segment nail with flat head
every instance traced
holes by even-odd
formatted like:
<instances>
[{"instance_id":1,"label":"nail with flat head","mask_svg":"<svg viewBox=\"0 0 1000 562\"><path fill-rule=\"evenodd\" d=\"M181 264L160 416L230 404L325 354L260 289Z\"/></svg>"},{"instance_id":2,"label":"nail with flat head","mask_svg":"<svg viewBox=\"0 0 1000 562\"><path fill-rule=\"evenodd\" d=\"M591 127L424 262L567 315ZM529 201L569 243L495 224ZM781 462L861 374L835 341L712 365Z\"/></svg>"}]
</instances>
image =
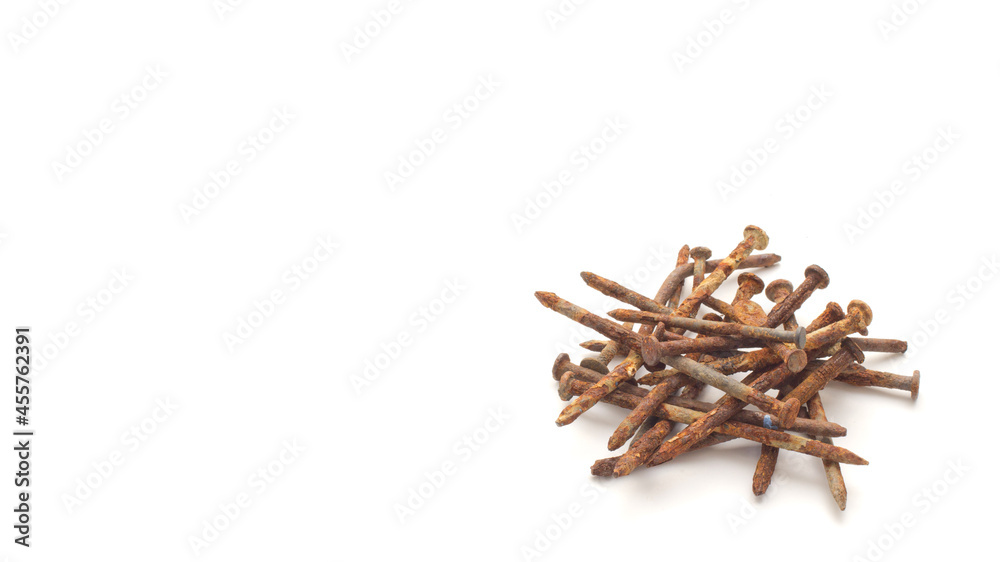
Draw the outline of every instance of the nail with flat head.
<instances>
[{"instance_id":1,"label":"nail with flat head","mask_svg":"<svg viewBox=\"0 0 1000 562\"><path fill-rule=\"evenodd\" d=\"M692 290L704 281L705 273L705 268L707 260L711 257L712 251L706 247L698 246L690 250L690 256L694 259L693 282Z\"/></svg>"},{"instance_id":2,"label":"nail with flat head","mask_svg":"<svg viewBox=\"0 0 1000 562\"><path fill-rule=\"evenodd\" d=\"M765 290L765 295L768 300L776 304L780 304L787 296L791 294L794 288L790 281L783 279L778 279L769 283ZM796 329L798 326L794 313L788 317L783 324L785 329L790 330Z\"/></svg>"},{"instance_id":3,"label":"nail with flat head","mask_svg":"<svg viewBox=\"0 0 1000 562\"><path fill-rule=\"evenodd\" d=\"M744 272L739 275L738 280L738 289L732 303L746 300L750 300L754 296L763 292L765 286L763 280L758 276L750 272Z\"/></svg>"},{"instance_id":4,"label":"nail with flat head","mask_svg":"<svg viewBox=\"0 0 1000 562\"><path fill-rule=\"evenodd\" d=\"M687 264L690 258L690 250L688 245L684 245L680 250L677 257L676 266L679 267ZM667 302L667 305L671 308L676 309L680 301L681 289L679 286L678 289L671 296ZM702 271L704 267L704 264L702 264Z\"/></svg>"},{"instance_id":5,"label":"nail with flat head","mask_svg":"<svg viewBox=\"0 0 1000 562\"><path fill-rule=\"evenodd\" d=\"M694 263L688 263L677 268L669 274L662 284L654 300L665 302L683 283L686 278L693 275ZM748 256L738 265L736 269L745 269L761 267L769 267L781 262L781 256L769 253ZM705 272L709 273L713 271L721 264L723 260L708 260L705 265Z\"/></svg>"},{"instance_id":6,"label":"nail with flat head","mask_svg":"<svg viewBox=\"0 0 1000 562\"><path fill-rule=\"evenodd\" d=\"M807 335L804 327L794 331L766 328L755 326L699 319L674 317L668 315L623 309L616 309L608 312L609 316L617 320L629 322L654 325L661 322L668 327L684 328L686 330L707 335L734 336L766 340L777 342L793 343L801 349L805 347Z\"/></svg>"},{"instance_id":7,"label":"nail with flat head","mask_svg":"<svg viewBox=\"0 0 1000 562\"><path fill-rule=\"evenodd\" d=\"M833 356L820 367L813 371L798 385L789 393L786 402L795 399L800 403L807 401L849 365L854 362L864 361L863 353L848 344Z\"/></svg>"},{"instance_id":8,"label":"nail with flat head","mask_svg":"<svg viewBox=\"0 0 1000 562\"><path fill-rule=\"evenodd\" d=\"M764 292L766 298L770 301L778 304L793 292L794 288L792 283L785 279L776 279L767 285Z\"/></svg>"},{"instance_id":9,"label":"nail with flat head","mask_svg":"<svg viewBox=\"0 0 1000 562\"><path fill-rule=\"evenodd\" d=\"M768 238L766 233L758 227L751 225L744 229L744 238L728 256L719 262L718 266L693 291L678 307L675 312L675 316L692 316L694 311L706 297L711 295L754 250L764 250L768 244Z\"/></svg>"},{"instance_id":10,"label":"nail with flat head","mask_svg":"<svg viewBox=\"0 0 1000 562\"><path fill-rule=\"evenodd\" d=\"M858 365L849 365L834 380L855 386L877 387L900 390L909 391L912 399L916 399L919 391L920 379L920 372L915 370L912 376L908 376L868 369ZM823 364L823 361L814 361L810 363L810 368L815 368Z\"/></svg>"},{"instance_id":11,"label":"nail with flat head","mask_svg":"<svg viewBox=\"0 0 1000 562\"><path fill-rule=\"evenodd\" d=\"M557 357L553 365L552 372L553 379L559 381L565 372L570 372L575 376L581 380L592 380L596 382L602 378L605 374L594 371L573 363L566 353L560 353ZM633 380L629 380L624 382L634 385L637 383Z\"/></svg>"},{"instance_id":12,"label":"nail with flat head","mask_svg":"<svg viewBox=\"0 0 1000 562\"><path fill-rule=\"evenodd\" d=\"M846 317L822 328L808 333L806 351L821 351L826 347L839 342L848 336L870 325L872 318L872 311L867 304L859 300L855 300L849 303ZM837 309L828 307L824 313Z\"/></svg>"},{"instance_id":13,"label":"nail with flat head","mask_svg":"<svg viewBox=\"0 0 1000 562\"><path fill-rule=\"evenodd\" d=\"M784 323L811 295L817 289L826 288L829 284L829 276L819 265L809 265L805 271L805 280L790 294L768 314L767 327L776 327Z\"/></svg>"},{"instance_id":14,"label":"nail with flat head","mask_svg":"<svg viewBox=\"0 0 1000 562\"><path fill-rule=\"evenodd\" d=\"M589 351L596 352L601 352L612 341L608 340L586 340L588 341L581 342L579 346Z\"/></svg>"},{"instance_id":15,"label":"nail with flat head","mask_svg":"<svg viewBox=\"0 0 1000 562\"><path fill-rule=\"evenodd\" d=\"M616 342L607 342L609 343L601 348L598 357L588 357L581 360L581 366L605 374L609 373L608 365L616 356L620 354L620 345ZM624 323L623 328L631 331L633 327L631 323Z\"/></svg>"},{"instance_id":16,"label":"nail with flat head","mask_svg":"<svg viewBox=\"0 0 1000 562\"><path fill-rule=\"evenodd\" d=\"M807 327L807 332L812 332L845 318L846 316L841 306L835 302L829 302L825 307L822 313L812 322Z\"/></svg>"}]
</instances>

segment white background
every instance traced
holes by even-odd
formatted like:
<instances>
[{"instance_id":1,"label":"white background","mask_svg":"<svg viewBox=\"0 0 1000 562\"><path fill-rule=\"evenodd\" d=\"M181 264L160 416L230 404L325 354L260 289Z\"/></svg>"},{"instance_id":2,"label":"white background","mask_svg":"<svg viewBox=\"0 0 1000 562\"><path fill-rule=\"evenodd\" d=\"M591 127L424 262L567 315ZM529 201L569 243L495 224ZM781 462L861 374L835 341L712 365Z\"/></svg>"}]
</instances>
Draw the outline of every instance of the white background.
<instances>
[{"instance_id":1,"label":"white background","mask_svg":"<svg viewBox=\"0 0 1000 562\"><path fill-rule=\"evenodd\" d=\"M31 325L34 339L31 549L15 545L9 510L2 553L12 560L61 560L81 556L114 560L250 559L369 560L403 556L450 560L719 557L908 560L973 552L992 536L997 490L991 417L997 283L983 263L997 259L996 206L1000 64L996 2L849 1L821 6L799 2L565 2L563 22L550 17L558 2L403 2L385 25L387 2L245 2L224 14L211 2L70 2L49 18L34 0L11 0L3 4L0 266L7 362L13 364L14 326ZM595 336L537 304L533 291L550 290L598 313L617 306L585 286L577 274L587 269L654 294L682 244L709 246L722 258L750 223L764 227L783 263L759 274L799 283L806 265L821 264L833 279L798 315L808 321L829 301L866 300L876 313L871 336L907 338L917 350L900 359L870 355L867 366L906 374L923 371L922 393L915 403L903 392L832 385L823 393L829 417L850 431L837 441L872 464L842 467L849 491L847 512L836 510L817 459L782 452L774 485L762 500L750 493L758 444L734 442L614 481L592 479L588 471L625 411L601 404L566 428L552 424L562 407L549 372L555 355ZM410 515L398 511L447 462L456 467ZM15 460L9 448L0 469L10 480L0 506L13 509ZM233 159L240 167L220 192L205 188ZM250 313L276 289L283 298L264 321ZM258 326L237 346L224 339L250 317ZM401 182L386 181L404 158L419 163ZM271 141L251 159L242 147L251 134ZM719 187L742 165L749 178L729 193ZM333 255L312 263L319 239L336 241ZM582 505L563 531L551 526L574 502ZM437 137L431 156L411 156L418 140ZM58 170L73 146L86 153L79 165ZM296 285L285 274L302 265L318 265ZM86 139L105 120L113 127L92 147ZM7 390L7 417L2 426L14 430L13 390ZM222 510L245 494L238 516L227 519ZM578 150L592 144L601 154L583 161ZM475 452L460 443L467 435L481 438ZM616 137L604 130L609 120L625 127ZM367 360L383 365L363 379ZM475 108L458 120L453 105Z\"/></svg>"}]
</instances>

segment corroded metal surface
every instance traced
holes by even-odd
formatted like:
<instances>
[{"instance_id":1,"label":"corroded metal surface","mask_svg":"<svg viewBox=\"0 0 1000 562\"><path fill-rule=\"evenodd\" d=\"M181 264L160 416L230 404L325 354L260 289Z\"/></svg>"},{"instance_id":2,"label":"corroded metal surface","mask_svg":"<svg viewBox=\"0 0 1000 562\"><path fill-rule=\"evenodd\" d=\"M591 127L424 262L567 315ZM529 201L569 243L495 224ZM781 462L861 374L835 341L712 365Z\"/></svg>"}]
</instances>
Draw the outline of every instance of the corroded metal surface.
<instances>
[{"instance_id":1,"label":"corroded metal surface","mask_svg":"<svg viewBox=\"0 0 1000 562\"><path fill-rule=\"evenodd\" d=\"M683 372L689 376L714 387L737 399L754 405L776 417L777 426L788 427L797 415L801 401L795 400L780 401L750 386L745 385L724 375L705 365L684 357L667 357L662 360L672 367Z\"/></svg>"},{"instance_id":2,"label":"corroded metal surface","mask_svg":"<svg viewBox=\"0 0 1000 562\"><path fill-rule=\"evenodd\" d=\"M570 401L556 420L558 426L570 423L601 400L631 410L607 441L610 450L629 444L625 454L596 461L590 469L595 476L625 476L639 467L662 464L686 452L740 438L761 443L761 453L754 473L753 492L759 495L768 489L781 448L823 458L830 489L842 510L847 497L838 463L867 464L865 460L829 440L846 434L845 428L826 419L818 393L833 379L847 384L909 390L915 398L919 388L919 371L910 377L866 369L862 365L866 351L901 353L907 348L904 341L865 337L873 312L863 301L851 301L846 312L833 302L808 326L801 328L794 314L815 291L829 285L829 275L817 265L809 266L798 288L782 278L768 285L749 271L739 275L736 295L730 305L712 295L736 269L772 265L781 259L771 254L750 255L768 246L767 234L752 225L744 230L744 239L722 260L708 261L711 251L702 247L680 249L676 266L652 299L590 272L580 274L588 285L639 310L618 309L608 314L621 324L599 317L551 293L535 293L542 304L611 339L587 341L579 345L598 354L574 365L564 353L557 357L552 373L561 399ZM713 404L697 399L707 383L726 394ZM752 298L762 292L774 305L768 314ZM685 278L693 276L691 293L684 299L681 290ZM717 312L695 318L702 303ZM687 425L668 441L675 423ZM765 393L774 388L782 389L776 398ZM612 360L624 356L620 363L609 371ZM635 380L643 366L649 372ZM764 411L744 409L749 403ZM778 429L801 432L806 438ZM746 373L740 380L729 375Z\"/></svg>"},{"instance_id":3,"label":"corroded metal surface","mask_svg":"<svg viewBox=\"0 0 1000 562\"><path fill-rule=\"evenodd\" d=\"M718 432L725 434L775 446L780 448L849 464L869 464L866 460L846 449L788 433L764 428L738 422L726 422L718 427ZM658 417L671 419L683 423L691 423L705 415L699 412L662 403L655 412ZM638 404L639 398L621 392L613 391L600 400L630 410ZM581 381L573 381L572 392L578 395L587 391L589 384ZM650 461L649 465L658 464Z\"/></svg>"},{"instance_id":4,"label":"corroded metal surface","mask_svg":"<svg viewBox=\"0 0 1000 562\"><path fill-rule=\"evenodd\" d=\"M896 353L905 353L908 347L907 341L889 339L867 338L851 338L858 346L862 351L873 352Z\"/></svg>"},{"instance_id":5,"label":"corroded metal surface","mask_svg":"<svg viewBox=\"0 0 1000 562\"><path fill-rule=\"evenodd\" d=\"M804 347L806 342L806 332L804 328L798 331L789 331L742 324L738 324L700 319L676 317L668 315L648 312L623 309L616 309L608 312L608 316L620 321L654 325L661 322L668 327L684 328L685 330L708 335L734 336L795 344L800 349Z\"/></svg>"},{"instance_id":6,"label":"corroded metal surface","mask_svg":"<svg viewBox=\"0 0 1000 562\"><path fill-rule=\"evenodd\" d=\"M803 349L806 343L804 339L797 342L797 348L792 348L783 344L774 342L767 342L766 347L776 354L792 372L799 372L804 369L808 360ZM734 301L733 310L736 320L746 325L759 326L765 326L767 322L767 316L759 305L749 300ZM806 334L804 328L800 333L803 338Z\"/></svg>"},{"instance_id":7,"label":"corroded metal surface","mask_svg":"<svg viewBox=\"0 0 1000 562\"><path fill-rule=\"evenodd\" d=\"M834 423L818 423L806 417L797 417L788 430L825 436L836 437L846 436L846 428ZM679 396L670 396L664 401L672 405L700 412L708 412L715 408L715 404L694 399L683 393ZM744 423L765 427L767 414L758 411L742 410L735 413L732 419ZM650 391L633 385L623 385L616 390L642 399L647 396ZM599 381L601 376L595 372L587 370L572 374L571 379L592 383ZM678 373L679 378L684 376Z\"/></svg>"},{"instance_id":8,"label":"corroded metal surface","mask_svg":"<svg viewBox=\"0 0 1000 562\"><path fill-rule=\"evenodd\" d=\"M757 496L763 495L769 487L777 462L779 454L779 449L769 445L761 445L761 450L752 480L752 491ZM786 399L789 391L791 387L787 384L782 386L778 396L779 399ZM804 408L800 408L800 417L804 412ZM810 438L814 439L817 437L813 436Z\"/></svg>"},{"instance_id":9,"label":"corroded metal surface","mask_svg":"<svg viewBox=\"0 0 1000 562\"><path fill-rule=\"evenodd\" d=\"M725 396L717 402L717 407L695 423L691 424L672 438L664 443L648 463L659 463L664 462L686 451L694 444L702 439L744 407L744 403L730 396ZM780 385L793 374L784 363L767 371L755 370L743 382L750 385L756 390L763 392ZM816 328L809 337L838 325L836 321L826 326L818 326L815 321L812 325ZM825 312L817 319L832 320L833 317ZM853 326L840 326L839 330L848 330ZM814 355L819 351L813 351Z\"/></svg>"},{"instance_id":10,"label":"corroded metal surface","mask_svg":"<svg viewBox=\"0 0 1000 562\"><path fill-rule=\"evenodd\" d=\"M784 323L812 294L817 289L826 288L829 284L829 276L823 269L816 265L810 265L805 271L805 280L790 294L768 314L767 326L776 327Z\"/></svg>"},{"instance_id":11,"label":"corroded metal surface","mask_svg":"<svg viewBox=\"0 0 1000 562\"><path fill-rule=\"evenodd\" d=\"M793 291L793 286L790 281L783 279L778 279L769 283L764 292L767 299L779 306ZM783 323L785 330L796 330L799 326L796 318L793 312Z\"/></svg>"},{"instance_id":12,"label":"corroded metal surface","mask_svg":"<svg viewBox=\"0 0 1000 562\"><path fill-rule=\"evenodd\" d=\"M536 299L546 307L565 316L614 340L627 346L631 349L641 349L642 340L638 334L626 329L620 325L592 313L550 292L539 291L535 293Z\"/></svg>"},{"instance_id":13,"label":"corroded metal surface","mask_svg":"<svg viewBox=\"0 0 1000 562\"><path fill-rule=\"evenodd\" d=\"M686 383L685 378L676 374L674 377L659 384L646 394L639 403L620 424L609 439L608 450L616 450L631 438L646 419L651 416L657 407Z\"/></svg>"},{"instance_id":14,"label":"corroded metal surface","mask_svg":"<svg viewBox=\"0 0 1000 562\"><path fill-rule=\"evenodd\" d=\"M765 493L769 485L775 469L779 451L779 449L770 445L762 444L761 451L752 481L752 490L755 495L759 496Z\"/></svg>"},{"instance_id":15,"label":"corroded metal surface","mask_svg":"<svg viewBox=\"0 0 1000 562\"><path fill-rule=\"evenodd\" d=\"M738 276L738 288L733 301L734 306L737 302L748 301L754 296L764 291L765 285L762 279L751 272L744 272Z\"/></svg>"},{"instance_id":16,"label":"corroded metal surface","mask_svg":"<svg viewBox=\"0 0 1000 562\"><path fill-rule=\"evenodd\" d=\"M623 455L596 460L591 467L591 474L595 476L606 477L611 477L615 476L615 469ZM693 451L734 440L737 436L720 434L713 434L690 449ZM621 474L618 476L623 476L627 474Z\"/></svg>"},{"instance_id":17,"label":"corroded metal surface","mask_svg":"<svg viewBox=\"0 0 1000 562\"><path fill-rule=\"evenodd\" d=\"M837 376L835 380L856 386L870 386L909 391L912 399L916 399L919 391L920 377L920 371L914 371L913 376L908 376L892 373L867 369L859 365L850 365ZM823 362L815 362L821 364Z\"/></svg>"},{"instance_id":18,"label":"corroded metal surface","mask_svg":"<svg viewBox=\"0 0 1000 562\"><path fill-rule=\"evenodd\" d=\"M833 497L841 511L846 510L846 501L847 493L846 486L839 463L831 460L823 459L823 464L828 483L829 488ZM826 413L819 394L815 394L807 403L807 407L810 418L817 421L827 421ZM832 440L827 437L820 437L817 439L832 446Z\"/></svg>"}]
</instances>

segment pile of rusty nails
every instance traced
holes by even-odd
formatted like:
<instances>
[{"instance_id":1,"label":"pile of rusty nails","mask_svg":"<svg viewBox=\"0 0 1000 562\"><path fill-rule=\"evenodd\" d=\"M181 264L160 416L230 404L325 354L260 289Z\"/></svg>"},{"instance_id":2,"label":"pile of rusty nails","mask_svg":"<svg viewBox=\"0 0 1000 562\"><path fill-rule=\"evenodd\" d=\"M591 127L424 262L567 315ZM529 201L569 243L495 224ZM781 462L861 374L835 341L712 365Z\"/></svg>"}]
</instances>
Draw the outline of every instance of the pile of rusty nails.
<instances>
[{"instance_id":1,"label":"pile of rusty nails","mask_svg":"<svg viewBox=\"0 0 1000 562\"><path fill-rule=\"evenodd\" d=\"M725 259L708 261L712 251L703 247L680 249L676 267L652 299L590 272L580 274L589 286L639 310L615 309L608 315L624 324L604 319L549 292L536 292L535 297L546 307L606 336L611 341L588 341L580 345L599 354L574 365L565 353L558 356L552 370L562 400L572 400L555 421L559 427L570 423L600 401L631 410L608 441L609 451L618 449L631 439L625 454L596 461L590 469L595 476L626 476L640 466L654 466L671 460L683 453L741 438L763 444L753 479L753 492L759 496L768 489L780 448L821 458L832 495L842 511L846 507L846 490L839 463L865 465L869 462L845 448L833 445L831 438L846 436L845 427L828 421L819 393L831 380L852 385L908 390L917 398L920 372L907 376L865 369L864 352L904 353L906 341L865 338L873 313L864 301L852 300L845 311L835 302L828 303L822 313L805 328L799 325L794 315L812 293L829 285L829 275L817 265L809 266L799 287L781 278L767 285L754 273L741 273L735 298L730 304L711 296L736 269L774 266L781 259L777 254L750 254L768 247L768 236L760 227L746 226L743 239ZM713 404L697 399L706 384L726 393ZM751 298L762 292L775 306L767 313ZM681 302L683 281L693 276L692 292ZM715 311L695 319L702 304ZM675 423L687 426L668 439ZM619 355L625 358L609 371L609 364ZM728 376L749 371L741 382ZM636 379L642 366L649 372ZM765 394L778 388L777 398ZM749 404L760 410L743 409Z\"/></svg>"}]
</instances>

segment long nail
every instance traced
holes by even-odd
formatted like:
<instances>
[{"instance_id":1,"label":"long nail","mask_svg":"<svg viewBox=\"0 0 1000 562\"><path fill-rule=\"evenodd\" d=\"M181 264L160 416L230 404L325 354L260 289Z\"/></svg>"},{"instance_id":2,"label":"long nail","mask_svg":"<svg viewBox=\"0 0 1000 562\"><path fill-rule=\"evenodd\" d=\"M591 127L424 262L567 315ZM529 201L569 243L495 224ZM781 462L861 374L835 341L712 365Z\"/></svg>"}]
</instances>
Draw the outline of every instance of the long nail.
<instances>
[{"instance_id":1,"label":"long nail","mask_svg":"<svg viewBox=\"0 0 1000 562\"><path fill-rule=\"evenodd\" d=\"M768 488L774 472L779 452L778 448L770 445L762 444L761 450L752 480L752 491L757 496L763 495Z\"/></svg>"},{"instance_id":2,"label":"long nail","mask_svg":"<svg viewBox=\"0 0 1000 562\"><path fill-rule=\"evenodd\" d=\"M879 387L898 390L909 391L912 399L916 399L919 391L920 381L920 371L914 371L913 376L908 376L867 369L859 365L849 365L836 377L837 381L857 386ZM818 367L822 362L810 362L811 367Z\"/></svg>"},{"instance_id":3,"label":"long nail","mask_svg":"<svg viewBox=\"0 0 1000 562\"><path fill-rule=\"evenodd\" d=\"M761 445L761 450L752 480L752 491L757 496L763 495L769 486L775 470L779 452L778 448L768 445ZM778 399L782 400L786 398L790 387L787 385L783 385L778 395ZM800 407L800 416L802 411Z\"/></svg>"},{"instance_id":4,"label":"long nail","mask_svg":"<svg viewBox=\"0 0 1000 562\"><path fill-rule=\"evenodd\" d=\"M803 328L796 332L723 322L717 322L698 319L677 317L661 314L623 309L616 309L607 313L613 318L620 321L654 325L662 322L668 327L675 327L702 334L725 336L734 336L780 342L792 343L801 349L805 347L807 331Z\"/></svg>"},{"instance_id":5,"label":"long nail","mask_svg":"<svg viewBox=\"0 0 1000 562\"><path fill-rule=\"evenodd\" d=\"M751 225L744 229L744 238L728 256L722 260L716 268L693 291L678 307L675 312L675 316L691 316L696 308L700 305L705 298L713 293L750 254L754 250L764 250L768 244L768 235L758 227Z\"/></svg>"},{"instance_id":6,"label":"long nail","mask_svg":"<svg viewBox=\"0 0 1000 562\"><path fill-rule=\"evenodd\" d=\"M788 427L797 416L801 401L793 400L780 401L750 386L745 385L724 375L705 365L684 357L663 357L663 361L672 367L683 372L689 376L716 388L737 399L754 405L776 417L777 424L781 427Z\"/></svg>"},{"instance_id":7,"label":"long nail","mask_svg":"<svg viewBox=\"0 0 1000 562\"><path fill-rule=\"evenodd\" d=\"M777 279L768 284L764 292L767 299L776 304L780 304L793 292L794 288L791 282L785 279ZM785 330L795 330L799 325L793 312L783 323Z\"/></svg>"},{"instance_id":8,"label":"long nail","mask_svg":"<svg viewBox=\"0 0 1000 562\"><path fill-rule=\"evenodd\" d=\"M862 351L871 352L896 353L906 353L909 344L905 341L890 339L866 338L851 338L858 346Z\"/></svg>"},{"instance_id":9,"label":"long nail","mask_svg":"<svg viewBox=\"0 0 1000 562\"><path fill-rule=\"evenodd\" d=\"M598 358L584 358L581 362L581 366L594 370L603 374L609 374L608 365L622 350L617 342L611 342L601 349ZM689 261L690 251L688 246L684 245L679 251L676 266L679 267L685 264ZM676 308L680 294L680 286L669 299L670 308ZM624 324L623 327L630 331L634 328L631 324ZM701 263L702 269L704 268L704 263Z\"/></svg>"},{"instance_id":10,"label":"long nail","mask_svg":"<svg viewBox=\"0 0 1000 562\"><path fill-rule=\"evenodd\" d=\"M592 476L609 477L616 476L615 469L625 456L625 454L596 460L591 469ZM732 435L726 435L718 433L714 433L691 448L692 452L696 450L731 441L738 438ZM617 475L622 476L627 475L627 473ZM632 443L637 443L634 439Z\"/></svg>"},{"instance_id":11,"label":"long nail","mask_svg":"<svg viewBox=\"0 0 1000 562\"><path fill-rule=\"evenodd\" d=\"M816 265L811 265L805 269L805 280L790 294L768 314L767 327L776 327L784 323L794 312L800 308L805 301L817 289L826 288L829 284L829 276L822 268Z\"/></svg>"},{"instance_id":12,"label":"long nail","mask_svg":"<svg viewBox=\"0 0 1000 562\"><path fill-rule=\"evenodd\" d=\"M656 386L647 393L637 405L619 425L608 440L608 450L616 450L631 438L646 419L650 417L659 405L685 384L687 378L678 375Z\"/></svg>"},{"instance_id":13,"label":"long nail","mask_svg":"<svg viewBox=\"0 0 1000 562\"><path fill-rule=\"evenodd\" d=\"M535 292L535 297L544 306L602 334L633 349L641 349L642 341L637 334L617 324L592 313L550 292Z\"/></svg>"},{"instance_id":14,"label":"long nail","mask_svg":"<svg viewBox=\"0 0 1000 562\"><path fill-rule=\"evenodd\" d=\"M669 298L683 283L686 278L693 275L694 264L688 263L671 272L664 281L654 299L658 302L666 303ZM781 256L774 254L769 253L752 255L743 260L736 269L760 268L773 266L781 261ZM710 260L705 263L705 273L712 273L724 260Z\"/></svg>"},{"instance_id":15,"label":"long nail","mask_svg":"<svg viewBox=\"0 0 1000 562\"><path fill-rule=\"evenodd\" d=\"M738 422L726 422L717 428L718 432L762 443L766 443L781 448L823 458L828 458L842 463L866 465L868 462L854 453L841 447L824 444L818 441L805 438L784 432L764 428ZM655 414L659 417L673 419L681 423L692 423L706 414L662 403ZM639 398L616 390L605 396L602 401L627 409L633 409L638 402ZM584 393L590 388L589 384L581 381L573 381L571 391L575 394Z\"/></svg>"},{"instance_id":16,"label":"long nail","mask_svg":"<svg viewBox=\"0 0 1000 562\"><path fill-rule=\"evenodd\" d=\"M823 462L825 472L831 493L841 511L846 510L846 497L847 495L846 486L839 463L829 460L824 459ZM808 400L807 405L808 412L811 419L819 421L828 421L825 412L819 393ZM818 437L819 441L832 445L832 440L827 437Z\"/></svg>"},{"instance_id":17,"label":"long nail","mask_svg":"<svg viewBox=\"0 0 1000 562\"><path fill-rule=\"evenodd\" d=\"M557 425L562 426L573 422L581 415L596 404L602 398L625 382L632 380L642 363L642 355L633 349L615 368L584 393L565 407L556 420ZM659 290L653 303L659 305L664 304L675 289L666 290L670 283L669 275ZM642 326L636 336L640 338L649 338L653 331L652 326ZM678 334L671 334L665 333L664 336L683 337ZM631 340L625 339L619 342L628 345ZM632 337L633 333L628 331L628 338ZM653 341L658 341L659 337L653 336ZM591 314L588 319L598 318Z\"/></svg>"},{"instance_id":18,"label":"long nail","mask_svg":"<svg viewBox=\"0 0 1000 562\"><path fill-rule=\"evenodd\" d=\"M581 277L587 285L610 297L630 305L638 309L647 311L670 314L674 309L667 306L627 288L609 279L603 277L594 273L585 271L580 273Z\"/></svg>"},{"instance_id":19,"label":"long nail","mask_svg":"<svg viewBox=\"0 0 1000 562\"><path fill-rule=\"evenodd\" d=\"M832 422L822 423L815 422L805 417L797 417L787 430L831 437L844 437L847 433L846 428ZM716 404L702 401L682 396L670 396L664 401L668 404L699 412L707 413L715 408ZM766 427L768 414L759 411L739 410L731 419L739 422L762 427ZM577 367L577 371L572 373L571 380L578 380L593 384L600 380L601 376L595 372ZM638 397L640 401L648 395L651 391L634 385L622 385L616 391ZM680 372L678 376L685 377Z\"/></svg>"}]
</instances>

